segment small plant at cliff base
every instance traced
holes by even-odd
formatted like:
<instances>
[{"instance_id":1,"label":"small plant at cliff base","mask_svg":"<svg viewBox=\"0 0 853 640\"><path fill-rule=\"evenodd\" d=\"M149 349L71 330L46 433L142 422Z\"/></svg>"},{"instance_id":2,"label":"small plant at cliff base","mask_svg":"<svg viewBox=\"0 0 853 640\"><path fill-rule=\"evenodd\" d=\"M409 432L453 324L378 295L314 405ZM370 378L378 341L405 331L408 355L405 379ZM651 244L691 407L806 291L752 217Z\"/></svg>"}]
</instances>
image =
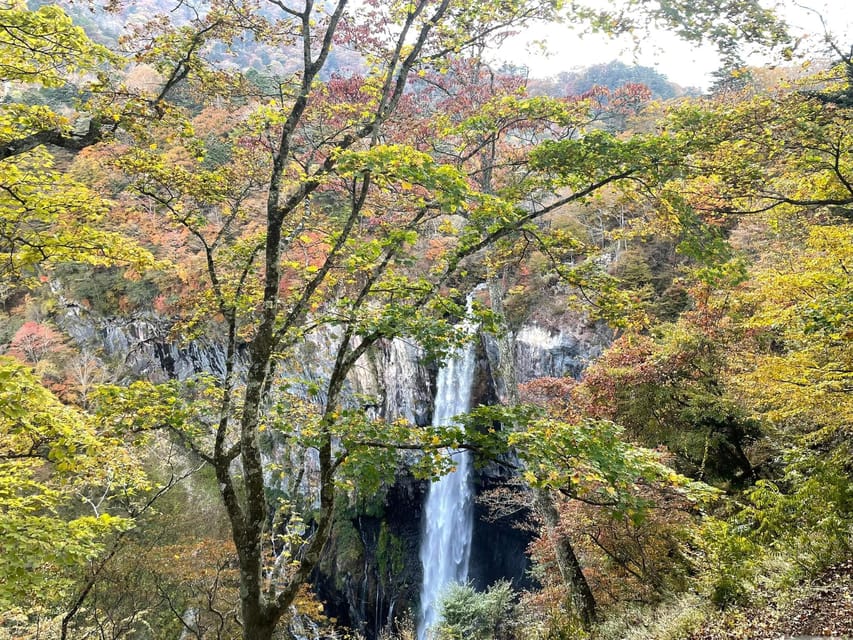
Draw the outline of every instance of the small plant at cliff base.
<instances>
[{"instance_id":1,"label":"small plant at cliff base","mask_svg":"<svg viewBox=\"0 0 853 640\"><path fill-rule=\"evenodd\" d=\"M393 625L388 625L379 634L379 640L417 640L417 623L410 611L396 618Z\"/></svg>"},{"instance_id":2,"label":"small plant at cliff base","mask_svg":"<svg viewBox=\"0 0 853 640\"><path fill-rule=\"evenodd\" d=\"M508 640L515 637L512 628L511 615L513 607L514 594L509 581L499 581L490 586L485 592L478 592L469 584L452 583L442 595L439 603L440 619L435 629L428 631L429 637L435 640Z\"/></svg>"}]
</instances>

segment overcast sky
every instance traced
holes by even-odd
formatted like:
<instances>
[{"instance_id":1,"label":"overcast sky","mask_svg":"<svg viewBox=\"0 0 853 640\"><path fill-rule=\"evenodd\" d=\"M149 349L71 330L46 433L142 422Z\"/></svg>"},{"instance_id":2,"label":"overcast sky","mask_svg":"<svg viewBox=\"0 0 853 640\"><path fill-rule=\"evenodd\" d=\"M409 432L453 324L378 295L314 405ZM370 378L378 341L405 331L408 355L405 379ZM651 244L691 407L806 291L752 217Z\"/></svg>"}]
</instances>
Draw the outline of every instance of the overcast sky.
<instances>
[{"instance_id":1,"label":"overcast sky","mask_svg":"<svg viewBox=\"0 0 853 640\"><path fill-rule=\"evenodd\" d=\"M627 39L616 40L595 36L579 37L563 25L536 26L513 38L502 46L495 59L528 66L533 77L546 77L565 71L618 59L630 64L634 63L654 67L680 85L707 88L711 81L710 75L719 65L719 59L712 47L698 47L694 44L688 44L667 33L658 33L647 39L639 51L635 51L633 43ZM844 48L853 45L853 0L801 0L799 4L812 7L823 15L836 41ZM780 11L791 27L792 36L810 38L814 49L823 37L823 28L816 14L798 7L794 0L780 0ZM546 42L547 53L542 52L536 41ZM754 58L751 63L761 64L762 60Z\"/></svg>"}]
</instances>

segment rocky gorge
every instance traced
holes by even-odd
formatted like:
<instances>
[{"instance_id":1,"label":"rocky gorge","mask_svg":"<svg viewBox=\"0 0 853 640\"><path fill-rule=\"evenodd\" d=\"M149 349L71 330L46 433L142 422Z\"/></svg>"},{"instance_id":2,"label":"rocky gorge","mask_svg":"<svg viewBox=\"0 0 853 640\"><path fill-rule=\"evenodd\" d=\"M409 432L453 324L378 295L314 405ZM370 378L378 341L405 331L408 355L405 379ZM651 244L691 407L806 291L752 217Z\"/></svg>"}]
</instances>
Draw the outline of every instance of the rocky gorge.
<instances>
[{"instance_id":1,"label":"rocky gorge","mask_svg":"<svg viewBox=\"0 0 853 640\"><path fill-rule=\"evenodd\" d=\"M401 466L393 483L369 498L359 497L338 506L337 520L323 560L311 580L327 616L371 639L405 610L417 615L423 570L419 556L425 516L424 507L429 484ZM124 383L138 378L160 383L173 378L182 380L199 373L223 375L226 355L219 341L207 336L183 342L174 338L169 321L152 313L121 317L103 317L74 302L63 299L63 311L54 319L59 327L72 338L78 349L97 354ZM481 332L474 343L474 368L471 398L472 406L494 404L507 393L500 373L502 353L512 352L512 368L518 384L545 377L579 376L586 364L599 355L612 338L608 329L585 321L581 315L567 311L556 320L531 319L501 337ZM417 345L405 340L384 341L366 354L347 381L347 398L377 417L392 420L401 418L421 426L433 420L437 365L426 361ZM530 512L524 508L509 515L493 515L485 499L475 500L468 581L479 591L504 578L520 589L532 585L526 551L534 530L525 524ZM325 376L336 335L313 335L301 345L286 374L297 374L302 383ZM513 466L479 460L473 475L474 491L480 498L496 490L512 491ZM266 453L270 462L282 462L274 443ZM275 489L276 480L270 476L268 483Z\"/></svg>"}]
</instances>

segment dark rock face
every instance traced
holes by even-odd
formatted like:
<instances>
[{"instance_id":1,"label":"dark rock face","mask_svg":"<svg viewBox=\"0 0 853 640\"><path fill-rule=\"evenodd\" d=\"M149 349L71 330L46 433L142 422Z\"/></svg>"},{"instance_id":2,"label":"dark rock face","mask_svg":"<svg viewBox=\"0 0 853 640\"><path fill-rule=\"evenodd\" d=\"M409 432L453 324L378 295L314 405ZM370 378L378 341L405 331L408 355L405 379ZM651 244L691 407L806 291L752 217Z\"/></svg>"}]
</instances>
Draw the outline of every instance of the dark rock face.
<instances>
[{"instance_id":1,"label":"dark rock face","mask_svg":"<svg viewBox=\"0 0 853 640\"><path fill-rule=\"evenodd\" d=\"M406 610L416 610L422 575L419 559L422 513L428 483L416 480L409 474L401 474L396 482L388 491L381 505L354 505L337 523L324 560L313 580L317 594L325 604L327 614L371 639ZM361 514L357 511L373 511L378 509L377 513Z\"/></svg>"},{"instance_id":2,"label":"dark rock face","mask_svg":"<svg viewBox=\"0 0 853 640\"><path fill-rule=\"evenodd\" d=\"M511 459L507 465L494 462L478 469L475 474L476 493L478 497L474 511L474 523L469 571L469 578L476 589L484 590L495 582L502 579L509 580L517 588L523 588L531 585L529 574L530 565L526 550L532 539L530 532L524 525L529 514L528 510L520 510L509 516L497 518L488 505L490 493L500 489L509 490L515 467ZM472 406L497 404L502 393L499 389L499 377L496 373L498 352L497 340L484 335L478 353L478 360L472 393Z\"/></svg>"},{"instance_id":3,"label":"dark rock face","mask_svg":"<svg viewBox=\"0 0 853 640\"><path fill-rule=\"evenodd\" d=\"M483 335L477 349L477 358L476 367L471 394L471 407L490 405L495 404L499 402L499 397L496 391L495 378L492 372L492 364L493 360L489 352L489 340Z\"/></svg>"},{"instance_id":4,"label":"dark rock face","mask_svg":"<svg viewBox=\"0 0 853 640\"><path fill-rule=\"evenodd\" d=\"M501 518L496 517L481 500L475 506L473 539L469 571L470 579L476 589L483 590L501 579L510 581L515 589L533 587L533 582L529 574L530 561L526 551L532 540L532 531L524 526L530 513L526 509ZM489 491L504 486L506 481L480 476L477 480L478 495L483 495Z\"/></svg>"},{"instance_id":5,"label":"dark rock face","mask_svg":"<svg viewBox=\"0 0 853 640\"><path fill-rule=\"evenodd\" d=\"M322 565L313 577L314 590L326 607L326 615L372 639L408 609L415 616L418 610L422 576L419 554L423 525L423 509L429 484L404 473L389 490L379 513L358 515L348 514L339 519ZM509 579L517 589L531 586L526 549L531 540L531 533L521 527L526 514L522 512L507 518L492 520L485 505L478 503L475 507L475 518L469 576L476 589L484 589L500 579ZM476 477L478 493L499 487L506 480L491 474ZM370 511L377 506L353 505L352 509Z\"/></svg>"}]
</instances>

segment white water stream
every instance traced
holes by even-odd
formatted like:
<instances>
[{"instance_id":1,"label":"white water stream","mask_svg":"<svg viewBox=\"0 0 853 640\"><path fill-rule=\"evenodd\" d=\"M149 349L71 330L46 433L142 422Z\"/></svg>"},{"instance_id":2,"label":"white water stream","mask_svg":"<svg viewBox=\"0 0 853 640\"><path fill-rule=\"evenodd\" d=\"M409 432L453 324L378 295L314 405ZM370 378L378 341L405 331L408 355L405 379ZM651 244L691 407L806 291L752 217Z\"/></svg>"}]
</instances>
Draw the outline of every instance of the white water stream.
<instances>
[{"instance_id":1,"label":"white water stream","mask_svg":"<svg viewBox=\"0 0 853 640\"><path fill-rule=\"evenodd\" d=\"M423 583L421 593L421 610L417 632L418 640L427 640L429 630L438 620L438 602L442 593L449 584L455 582L463 583L467 580L473 524L473 503L474 495L471 470L472 466L469 452L453 452L455 470L431 485L425 507L425 527L419 556L423 567ZM438 373L433 426L450 425L453 417L467 412L470 408L470 400L475 364L474 346L468 345L453 355Z\"/></svg>"}]
</instances>

